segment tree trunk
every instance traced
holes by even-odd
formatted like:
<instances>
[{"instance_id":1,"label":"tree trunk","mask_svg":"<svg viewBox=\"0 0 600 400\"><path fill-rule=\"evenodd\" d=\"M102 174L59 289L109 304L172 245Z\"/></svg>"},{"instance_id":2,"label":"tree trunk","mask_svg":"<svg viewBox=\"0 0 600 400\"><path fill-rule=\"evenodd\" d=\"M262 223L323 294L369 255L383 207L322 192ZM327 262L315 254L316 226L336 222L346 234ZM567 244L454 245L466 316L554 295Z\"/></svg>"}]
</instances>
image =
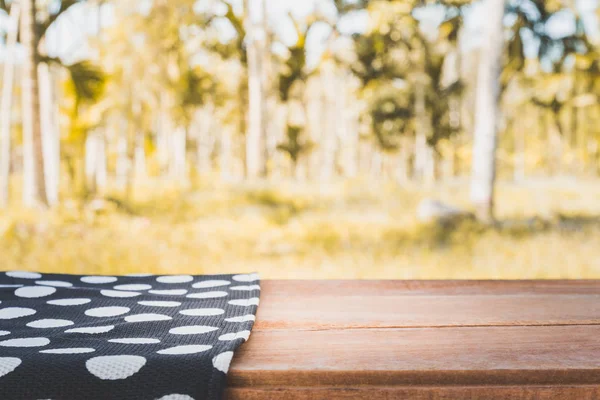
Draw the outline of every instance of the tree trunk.
<instances>
[{"instance_id":1,"label":"tree trunk","mask_svg":"<svg viewBox=\"0 0 600 400\"><path fill-rule=\"evenodd\" d=\"M174 131L172 134L171 147L171 170L170 175L175 181L181 184L185 184L187 180L187 172L186 151L187 135L186 128L179 126Z\"/></svg>"},{"instance_id":2,"label":"tree trunk","mask_svg":"<svg viewBox=\"0 0 600 400\"><path fill-rule=\"evenodd\" d=\"M159 109L157 119L157 133L156 138L157 158L161 174L168 173L170 161L170 140L173 129L169 114L169 106L165 98L166 96L161 96L159 103Z\"/></svg>"},{"instance_id":3,"label":"tree trunk","mask_svg":"<svg viewBox=\"0 0 600 400\"><path fill-rule=\"evenodd\" d=\"M96 196L98 192L104 188L106 184L107 173L106 148L106 140L103 128L100 127L87 134L85 141L85 157L84 161L85 177L85 188L88 195L92 196ZM103 0L98 0L95 6L96 18L96 38L101 42L102 20L102 10ZM98 63L100 57L97 52L94 57Z\"/></svg>"},{"instance_id":4,"label":"tree trunk","mask_svg":"<svg viewBox=\"0 0 600 400\"><path fill-rule=\"evenodd\" d=\"M96 180L96 169L97 165L96 158L98 154L97 143L97 135L95 131L87 133L85 140L84 168L85 172L85 187L86 193L90 195L94 195L97 189Z\"/></svg>"},{"instance_id":5,"label":"tree trunk","mask_svg":"<svg viewBox=\"0 0 600 400\"><path fill-rule=\"evenodd\" d=\"M136 141L134 153L134 163L133 161L134 169L134 176L138 179L142 180L147 178L147 172L146 153L144 143L144 135L138 133L138 136L136 137Z\"/></svg>"},{"instance_id":6,"label":"tree trunk","mask_svg":"<svg viewBox=\"0 0 600 400\"><path fill-rule=\"evenodd\" d=\"M233 160L232 137L232 127L228 125L225 125L222 130L220 137L220 153L219 158L220 176L223 181L228 182L232 180L232 166Z\"/></svg>"},{"instance_id":7,"label":"tree trunk","mask_svg":"<svg viewBox=\"0 0 600 400\"><path fill-rule=\"evenodd\" d=\"M261 14L264 10L260 3L265 0L245 0L247 8L246 14L248 30L247 52L248 68L248 123L246 139L246 169L247 177L251 179L265 176L266 172L266 160L264 159L265 137L265 120L264 111L265 105L263 63L263 58L264 38L265 34L262 30L261 23L254 20L252 12L255 9L250 7L250 4L261 6L256 8ZM267 17L263 14L261 20Z\"/></svg>"},{"instance_id":8,"label":"tree trunk","mask_svg":"<svg viewBox=\"0 0 600 400\"><path fill-rule=\"evenodd\" d=\"M6 207L9 197L9 179L11 160L11 112L13 96L15 47L17 39L18 25L20 13L20 8L18 3L14 3L11 8L10 21L11 28L8 32L6 42L4 63L2 92L0 102L0 207Z\"/></svg>"},{"instance_id":9,"label":"tree trunk","mask_svg":"<svg viewBox=\"0 0 600 400\"><path fill-rule=\"evenodd\" d=\"M408 148L406 144L406 140L403 140L399 149L396 156L396 164L394 168L394 177L396 182L401 185L406 185L409 181L409 155Z\"/></svg>"},{"instance_id":10,"label":"tree trunk","mask_svg":"<svg viewBox=\"0 0 600 400\"><path fill-rule=\"evenodd\" d=\"M491 223L494 219L494 188L496 176L496 154L498 131L499 107L499 80L503 47L503 30L504 0L485 0L486 14L488 22L484 25L483 40L477 78L475 124L472 170L471 195L471 200L475 207L478 218L483 221Z\"/></svg>"},{"instance_id":11,"label":"tree trunk","mask_svg":"<svg viewBox=\"0 0 600 400\"><path fill-rule=\"evenodd\" d=\"M262 105L261 109L262 127L262 139L261 143L262 149L262 163L264 176L267 177L269 173L272 152L270 144L272 129L272 115L269 114L275 111L273 89L273 63L271 47L272 45L272 33L269 28L268 11L267 13L269 0L262 0L262 18L261 25L264 38L262 42L260 58L261 60L262 86Z\"/></svg>"},{"instance_id":12,"label":"tree trunk","mask_svg":"<svg viewBox=\"0 0 600 400\"><path fill-rule=\"evenodd\" d=\"M128 131L133 128L131 127L132 123L131 121L125 121L123 132L119 136L117 140L117 148L116 171L116 185L118 189L127 192L129 191L129 169L128 146Z\"/></svg>"},{"instance_id":13,"label":"tree trunk","mask_svg":"<svg viewBox=\"0 0 600 400\"><path fill-rule=\"evenodd\" d=\"M415 95L416 132L415 133L415 166L414 164L415 177L422 183L431 184L435 179L435 162L433 150L427 141L427 137L433 128L431 123L431 119L430 115L427 111L427 101L426 97L427 85L427 77L422 73L416 85L417 89Z\"/></svg>"},{"instance_id":14,"label":"tree trunk","mask_svg":"<svg viewBox=\"0 0 600 400\"><path fill-rule=\"evenodd\" d=\"M323 99L323 114L324 121L322 135L322 156L320 172L320 180L324 182L331 180L334 174L336 162L337 140L337 128L338 122L336 112L337 69L334 63L331 61L323 66L321 75L323 91L322 93Z\"/></svg>"},{"instance_id":15,"label":"tree trunk","mask_svg":"<svg viewBox=\"0 0 600 400\"><path fill-rule=\"evenodd\" d=\"M22 11L21 22L21 42L24 52L22 89L23 105L23 131L26 160L25 161L24 200L25 206L32 206L38 203L44 206L49 206L46 192L41 125L40 118L40 106L38 72L37 67L39 63L39 39L36 29L36 7L35 0L21 0Z\"/></svg>"},{"instance_id":16,"label":"tree trunk","mask_svg":"<svg viewBox=\"0 0 600 400\"><path fill-rule=\"evenodd\" d=\"M196 121L196 167L200 176L205 177L210 175L212 171L212 157L215 139L213 134L214 126L214 118L215 114L214 109L214 104L210 103L196 113L195 123Z\"/></svg>"},{"instance_id":17,"label":"tree trunk","mask_svg":"<svg viewBox=\"0 0 600 400\"><path fill-rule=\"evenodd\" d=\"M86 189L89 195L94 195L106 187L106 178L107 174L106 169L106 148L105 137L100 127L94 131L87 134L85 145L85 169Z\"/></svg>"},{"instance_id":18,"label":"tree trunk","mask_svg":"<svg viewBox=\"0 0 600 400\"><path fill-rule=\"evenodd\" d=\"M45 186L48 203L51 207L58 203L60 170L59 135L54 117L54 104L56 100L53 93L54 87L50 67L47 63L38 63L38 75L40 91L40 117L42 137L42 144L44 171Z\"/></svg>"}]
</instances>

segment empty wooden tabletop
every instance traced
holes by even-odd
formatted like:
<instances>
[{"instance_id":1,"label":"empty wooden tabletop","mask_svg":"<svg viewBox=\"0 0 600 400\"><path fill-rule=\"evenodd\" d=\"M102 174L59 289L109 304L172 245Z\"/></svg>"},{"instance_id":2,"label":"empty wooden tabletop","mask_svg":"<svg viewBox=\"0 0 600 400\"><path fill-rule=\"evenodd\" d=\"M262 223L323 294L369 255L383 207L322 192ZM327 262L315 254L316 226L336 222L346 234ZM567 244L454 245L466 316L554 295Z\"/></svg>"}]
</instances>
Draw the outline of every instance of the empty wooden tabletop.
<instances>
[{"instance_id":1,"label":"empty wooden tabletop","mask_svg":"<svg viewBox=\"0 0 600 400\"><path fill-rule=\"evenodd\" d=\"M600 399L600 336L600 281L263 281L256 324L250 340L240 348L233 361L229 373L228 399L524 399Z\"/></svg>"}]
</instances>

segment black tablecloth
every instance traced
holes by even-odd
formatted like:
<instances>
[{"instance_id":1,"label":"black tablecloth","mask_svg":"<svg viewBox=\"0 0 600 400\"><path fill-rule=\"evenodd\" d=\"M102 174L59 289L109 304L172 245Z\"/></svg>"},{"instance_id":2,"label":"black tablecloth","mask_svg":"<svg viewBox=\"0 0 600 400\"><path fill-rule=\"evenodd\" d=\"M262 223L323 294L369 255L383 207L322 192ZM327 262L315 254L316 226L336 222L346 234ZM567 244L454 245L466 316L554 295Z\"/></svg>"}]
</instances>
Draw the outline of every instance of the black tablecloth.
<instances>
[{"instance_id":1,"label":"black tablecloth","mask_svg":"<svg viewBox=\"0 0 600 400\"><path fill-rule=\"evenodd\" d=\"M259 300L260 288L257 274L200 276L182 275L87 276L10 271L0 273L0 400L42 399L63 400L126 399L195 400L220 398L226 383L226 375L234 350L250 336Z\"/></svg>"}]
</instances>

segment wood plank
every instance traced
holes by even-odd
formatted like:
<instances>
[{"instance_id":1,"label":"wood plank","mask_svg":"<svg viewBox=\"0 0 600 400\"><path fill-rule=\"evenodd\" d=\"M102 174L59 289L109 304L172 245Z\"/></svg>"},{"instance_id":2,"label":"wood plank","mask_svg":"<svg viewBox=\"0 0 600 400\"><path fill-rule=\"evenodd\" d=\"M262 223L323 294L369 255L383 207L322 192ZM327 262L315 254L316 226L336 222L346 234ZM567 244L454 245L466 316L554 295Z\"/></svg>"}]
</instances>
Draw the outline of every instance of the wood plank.
<instances>
[{"instance_id":1,"label":"wood plank","mask_svg":"<svg viewBox=\"0 0 600 400\"><path fill-rule=\"evenodd\" d=\"M587 385L585 386L566 386L562 387L548 386L535 386L525 387L505 386L485 387L481 386L461 387L390 387L324 388L320 387L286 388L231 388L226 391L226 400L327 400L335 399L342 400L386 400L399 399L422 400L558 400L574 399L579 400L600 400L600 386Z\"/></svg>"},{"instance_id":2,"label":"wood plank","mask_svg":"<svg viewBox=\"0 0 600 400\"><path fill-rule=\"evenodd\" d=\"M549 294L600 294L600 280L401 280L271 280L261 281L261 287L274 295L301 296L326 293L335 294L349 294L374 296L396 294L400 293L406 295L424 295L433 294L438 295L469 294L532 294L536 293Z\"/></svg>"},{"instance_id":3,"label":"wood plank","mask_svg":"<svg viewBox=\"0 0 600 400\"><path fill-rule=\"evenodd\" d=\"M571 400L600 399L600 281L262 281L261 301L254 330L249 341L236 353L229 372L227 399L367 399L372 400L406 398L419 400L442 399L514 399Z\"/></svg>"},{"instance_id":4,"label":"wood plank","mask_svg":"<svg viewBox=\"0 0 600 400\"><path fill-rule=\"evenodd\" d=\"M237 352L229 372L230 387L341 387L407 385L569 385L600 384L600 326L567 326L541 327L509 327L394 329L363 329L306 331L280 330L254 332L250 340Z\"/></svg>"},{"instance_id":5,"label":"wood plank","mask_svg":"<svg viewBox=\"0 0 600 400\"><path fill-rule=\"evenodd\" d=\"M269 329L365 328L369 327L376 328L474 326L547 325L587 325L600 324L600 283L596 281L576 281L571 284L563 281L506 281L502 282L444 281L418 282L412 281L267 281L262 284L261 301L254 331Z\"/></svg>"}]
</instances>

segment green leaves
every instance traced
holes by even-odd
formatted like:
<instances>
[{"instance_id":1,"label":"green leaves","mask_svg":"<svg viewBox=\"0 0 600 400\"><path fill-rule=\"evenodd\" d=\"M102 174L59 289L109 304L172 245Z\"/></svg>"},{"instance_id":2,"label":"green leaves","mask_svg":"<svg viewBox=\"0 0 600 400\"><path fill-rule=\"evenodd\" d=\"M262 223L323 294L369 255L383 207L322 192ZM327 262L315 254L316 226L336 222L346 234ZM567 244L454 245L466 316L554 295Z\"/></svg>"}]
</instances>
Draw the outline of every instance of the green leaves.
<instances>
[{"instance_id":1,"label":"green leaves","mask_svg":"<svg viewBox=\"0 0 600 400\"><path fill-rule=\"evenodd\" d=\"M302 139L303 127L296 125L288 125L286 133L286 141L282 142L277 145L278 150L288 154L292 160L294 164L296 164L300 156L311 151L315 145L310 141Z\"/></svg>"},{"instance_id":2,"label":"green leaves","mask_svg":"<svg viewBox=\"0 0 600 400\"><path fill-rule=\"evenodd\" d=\"M412 131L411 126L414 110L409 92L395 89L389 89L378 95L370 104L368 113L372 130L378 143L383 150L391 151L399 148L401 137Z\"/></svg>"},{"instance_id":3,"label":"green leaves","mask_svg":"<svg viewBox=\"0 0 600 400\"><path fill-rule=\"evenodd\" d=\"M295 19L293 15L289 14L289 18L293 22L297 36L295 44L287 48L288 52L287 56L282 60L282 64L278 78L279 96L282 101L286 102L290 99L293 86L297 82L305 82L309 75L306 64L306 38L311 30L319 20L317 19L310 19L303 24L299 20Z\"/></svg>"},{"instance_id":4,"label":"green leaves","mask_svg":"<svg viewBox=\"0 0 600 400\"><path fill-rule=\"evenodd\" d=\"M104 92L106 77L99 67L88 61L82 61L65 66L68 71L75 90L75 93L79 103L95 103L100 99Z\"/></svg>"},{"instance_id":5,"label":"green leaves","mask_svg":"<svg viewBox=\"0 0 600 400\"><path fill-rule=\"evenodd\" d=\"M410 45L394 35L377 32L372 32L362 35L354 35L354 47L356 54L356 62L350 65L350 69L360 80L363 87L368 86L370 82L383 80L388 81L404 77L409 66L409 57Z\"/></svg>"},{"instance_id":6,"label":"green leaves","mask_svg":"<svg viewBox=\"0 0 600 400\"><path fill-rule=\"evenodd\" d=\"M446 8L444 18L439 25L435 37L421 30L420 23L412 13L401 11L406 9L411 10L424 4L439 4L439 2L421 3L406 1L373 1L369 10L379 16L379 25L374 25L368 33L353 36L356 59L350 66L351 70L361 81L363 94L368 103L367 119L377 142L383 150L390 151L398 149L403 137L414 136L417 126L425 127L428 144L435 147L441 139L446 138L458 132L460 128L450 117L450 106L453 99L458 99L465 85L456 77L449 83L445 73L449 55L458 52L458 36L463 23L461 11L456 8L464 2L444 3ZM425 110L417 113L417 93L422 94Z\"/></svg>"}]
</instances>

